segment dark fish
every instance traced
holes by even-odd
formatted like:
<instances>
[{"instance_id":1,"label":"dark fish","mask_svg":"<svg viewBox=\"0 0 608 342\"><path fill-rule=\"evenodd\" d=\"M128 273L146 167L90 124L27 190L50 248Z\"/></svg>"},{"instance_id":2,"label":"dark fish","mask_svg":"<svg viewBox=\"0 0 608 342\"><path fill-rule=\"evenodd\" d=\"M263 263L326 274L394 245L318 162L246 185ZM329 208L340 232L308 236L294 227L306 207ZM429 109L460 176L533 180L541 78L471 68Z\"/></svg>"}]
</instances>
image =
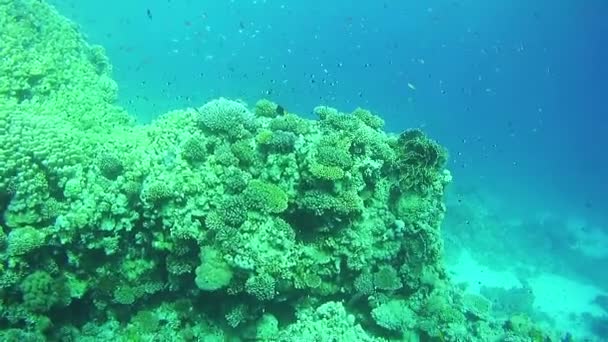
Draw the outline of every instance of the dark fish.
<instances>
[{"instance_id":1,"label":"dark fish","mask_svg":"<svg viewBox=\"0 0 608 342\"><path fill-rule=\"evenodd\" d=\"M150 9L147 9L146 12L148 18L151 19L152 19L152 14Z\"/></svg>"},{"instance_id":2,"label":"dark fish","mask_svg":"<svg viewBox=\"0 0 608 342\"><path fill-rule=\"evenodd\" d=\"M277 105L276 110L276 112L280 115L284 115L285 111L285 110L281 105Z\"/></svg>"}]
</instances>

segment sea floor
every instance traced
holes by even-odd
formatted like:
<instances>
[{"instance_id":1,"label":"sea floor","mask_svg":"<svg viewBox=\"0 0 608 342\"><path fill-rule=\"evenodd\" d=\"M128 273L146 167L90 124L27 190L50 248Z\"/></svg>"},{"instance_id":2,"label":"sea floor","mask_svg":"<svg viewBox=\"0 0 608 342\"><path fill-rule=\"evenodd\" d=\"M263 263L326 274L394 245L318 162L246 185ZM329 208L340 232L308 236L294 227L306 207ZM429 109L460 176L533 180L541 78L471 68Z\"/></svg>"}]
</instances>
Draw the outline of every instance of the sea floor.
<instances>
[{"instance_id":1,"label":"sea floor","mask_svg":"<svg viewBox=\"0 0 608 342\"><path fill-rule=\"evenodd\" d=\"M446 253L445 262L453 281L469 292L482 295L492 301L494 314L506 317L522 313L543 325L585 341L608 341L608 226L560 209L553 212L546 207L538 209L525 203L526 209L516 207L516 202L503 201L489 192L470 190L459 192L457 196L448 196L448 213L443 227Z\"/></svg>"}]
</instances>

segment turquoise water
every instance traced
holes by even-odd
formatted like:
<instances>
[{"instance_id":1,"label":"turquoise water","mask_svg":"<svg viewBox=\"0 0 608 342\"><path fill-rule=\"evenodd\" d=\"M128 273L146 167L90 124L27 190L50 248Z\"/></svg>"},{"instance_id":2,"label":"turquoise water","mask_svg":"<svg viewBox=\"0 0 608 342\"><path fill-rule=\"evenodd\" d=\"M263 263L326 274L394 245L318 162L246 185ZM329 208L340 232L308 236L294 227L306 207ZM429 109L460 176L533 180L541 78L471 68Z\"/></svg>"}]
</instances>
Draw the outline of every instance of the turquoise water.
<instances>
[{"instance_id":1,"label":"turquoise water","mask_svg":"<svg viewBox=\"0 0 608 342\"><path fill-rule=\"evenodd\" d=\"M103 46L113 67L112 76L119 86L118 103L144 125L173 109L198 107L217 97L241 99L252 107L261 97L275 102L288 111L313 119L313 108L321 104L349 112L361 106L386 120L385 131L398 133L410 128L420 128L449 151L447 166L455 180L445 190L446 215L442 225L447 273L465 292L486 297L493 303L494 315L504 320L521 313L549 329L557 329L564 341L571 335L597 341L608 340L608 275L604 270L608 261L608 182L604 179L608 171L608 125L606 105L608 6L605 1L513 1L497 3L482 1L305 1L195 1L177 0L88 2L53 0L59 12L74 21L89 42ZM419 334L431 341L456 340L444 335ZM268 310L276 313L286 309L277 304ZM388 335L391 339L406 340L405 336ZM386 337L386 330L374 335Z\"/></svg>"},{"instance_id":2,"label":"turquoise water","mask_svg":"<svg viewBox=\"0 0 608 342\"><path fill-rule=\"evenodd\" d=\"M145 121L170 109L187 106L219 96L237 97L252 101L260 97L270 97L293 111L306 114L319 102L341 108L368 107L382 114L390 131L398 132L409 127L423 127L451 150L451 170L459 179L501 191L539 189L525 195L536 202L551 202L550 206L565 206L581 215L605 220L601 213L608 212L604 195L608 189L603 178L608 166L600 147L606 145L606 120L601 119L606 107L602 95L608 71L603 63L608 53L602 45L608 26L602 19L607 7L603 1L577 1L547 2L512 1L502 4L487 4L474 1L432 1L423 3L387 1L354 4L350 1L336 1L330 6L321 1L301 2L246 1L220 2L169 1L99 3L83 3L55 0L63 13L76 20L91 41L105 46L115 68L114 75L121 87L120 102ZM145 14L149 8L152 19Z\"/></svg>"}]
</instances>

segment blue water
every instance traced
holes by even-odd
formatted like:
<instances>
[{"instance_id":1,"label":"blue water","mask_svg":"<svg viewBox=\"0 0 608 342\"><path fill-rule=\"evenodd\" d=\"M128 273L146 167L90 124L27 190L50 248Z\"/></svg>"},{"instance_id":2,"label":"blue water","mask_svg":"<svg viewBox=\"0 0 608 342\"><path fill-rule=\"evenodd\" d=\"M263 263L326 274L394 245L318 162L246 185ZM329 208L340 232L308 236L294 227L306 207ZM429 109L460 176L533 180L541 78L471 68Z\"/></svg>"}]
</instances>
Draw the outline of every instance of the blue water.
<instances>
[{"instance_id":1,"label":"blue water","mask_svg":"<svg viewBox=\"0 0 608 342\"><path fill-rule=\"evenodd\" d=\"M199 105L218 96L243 99L251 104L265 96L292 111L309 117L313 107L323 104L349 111L361 105L386 119L387 130L397 132L410 127L421 127L449 149L455 182L451 197L466 196L473 190L491 194L506 205L506 211L496 214L504 221L515 215L532 216L541 211L558 215L582 217L587 224L608 230L608 181L608 121L606 103L608 72L608 2L603 0L525 1L521 0L503 1L291 1L196 1L192 0L98 1L54 0L61 13L77 21L91 42L104 46L114 66L114 76L120 86L120 103L144 123L171 109Z\"/></svg>"},{"instance_id":2,"label":"blue water","mask_svg":"<svg viewBox=\"0 0 608 342\"><path fill-rule=\"evenodd\" d=\"M115 67L114 75L121 87L121 103L145 122L170 109L199 105L217 96L236 97L252 102L262 97L272 98L290 110L305 115L316 105L325 104L348 110L361 105L384 116L388 130L398 132L408 127L422 126L451 151L452 170L458 179L503 191L523 190L517 196L556 206L565 206L600 220L608 210L604 175L608 173L606 106L604 96L608 75L606 38L608 34L608 6L604 0L572 1L509 1L490 4L484 1L380 1L376 2L328 1L195 1L179 0L92 2L54 0L60 11L77 21L92 42L104 45Z\"/></svg>"}]
</instances>

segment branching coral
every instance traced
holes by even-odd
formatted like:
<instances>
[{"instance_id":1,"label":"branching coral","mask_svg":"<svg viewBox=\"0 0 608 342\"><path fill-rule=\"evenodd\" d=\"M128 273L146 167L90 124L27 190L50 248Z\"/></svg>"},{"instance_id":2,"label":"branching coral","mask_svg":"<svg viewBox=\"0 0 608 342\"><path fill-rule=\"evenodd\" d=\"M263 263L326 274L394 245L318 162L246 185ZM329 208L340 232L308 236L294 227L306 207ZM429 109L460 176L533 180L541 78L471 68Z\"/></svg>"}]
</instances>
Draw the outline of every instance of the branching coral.
<instances>
[{"instance_id":1,"label":"branching coral","mask_svg":"<svg viewBox=\"0 0 608 342\"><path fill-rule=\"evenodd\" d=\"M197 110L199 114L198 120L202 128L205 128L216 134L221 134L228 137L233 138L241 137L247 134L247 129L253 122L253 115L243 103L221 98L207 103Z\"/></svg>"},{"instance_id":2,"label":"branching coral","mask_svg":"<svg viewBox=\"0 0 608 342\"><path fill-rule=\"evenodd\" d=\"M244 193L245 199L247 206L265 213L279 213L287 209L288 203L288 198L286 193L279 187L273 184L259 180L252 180Z\"/></svg>"}]
</instances>

